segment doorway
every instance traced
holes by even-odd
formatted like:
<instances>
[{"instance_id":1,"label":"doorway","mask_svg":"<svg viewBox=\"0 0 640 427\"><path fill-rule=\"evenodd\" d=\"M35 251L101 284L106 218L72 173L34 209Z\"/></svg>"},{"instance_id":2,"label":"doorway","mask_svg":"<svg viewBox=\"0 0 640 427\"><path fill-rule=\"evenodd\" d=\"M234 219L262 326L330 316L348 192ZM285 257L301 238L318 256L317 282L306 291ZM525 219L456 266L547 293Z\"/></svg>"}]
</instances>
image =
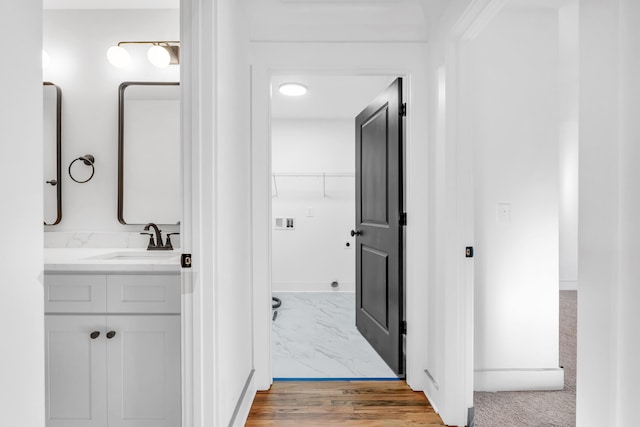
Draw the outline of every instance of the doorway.
<instances>
[{"instance_id":1,"label":"doorway","mask_svg":"<svg viewBox=\"0 0 640 427\"><path fill-rule=\"evenodd\" d=\"M355 237L349 234L354 227L355 209L355 116L396 78L391 76L374 76L289 74L274 76L271 80L271 186L272 274L271 287L274 299L271 321L273 379L394 379L398 378L355 327L356 298L355 291ZM302 96L286 96L278 88L293 81L307 90Z\"/></svg>"},{"instance_id":2,"label":"doorway","mask_svg":"<svg viewBox=\"0 0 640 427\"><path fill-rule=\"evenodd\" d=\"M160 53L169 56L165 64L148 59L147 49L160 45L180 45L180 2L167 9L120 9L124 5L98 1L87 4L46 1L42 16L43 57L51 59L41 74L58 86L57 134L62 133L62 147L58 146L58 179L44 185L63 186L64 203L58 198L58 219L44 229L45 265L45 294L57 281L48 265L53 255L72 247L84 249L68 256L71 263L90 254L108 255L123 250L165 249L170 270L167 275L143 277L144 269L113 265L117 271L133 271L136 289L148 279L150 284L164 288L173 308L162 310L163 316L109 317L106 303L86 309L64 309L75 314L64 318L55 315L45 302L45 325L46 424L53 425L71 423L90 424L117 421L118 417L137 418L138 422L177 426L188 408L182 409L181 390L181 288L178 258L171 249L180 247L182 200L180 117L179 58L162 47ZM107 277L122 279L117 272L112 277L96 266L87 268L82 276L64 277L62 286L76 281L101 282L104 303ZM147 222L161 225L164 237L157 228L153 239L139 234ZM162 337L158 345L147 342L147 351L135 346L151 336ZM60 336L72 336L84 351L79 351L67 341L57 341ZM58 373L69 370L80 379L72 384ZM122 373L120 381L107 378L106 368ZM100 299L100 291L92 286L86 295ZM164 179L155 179L142 164L153 168ZM112 412L120 403L128 407L126 416L124 410L117 415ZM118 61L108 54L115 50L125 54ZM147 372L127 377L123 371ZM144 403L137 399L157 392Z\"/></svg>"},{"instance_id":3,"label":"doorway","mask_svg":"<svg viewBox=\"0 0 640 427\"><path fill-rule=\"evenodd\" d=\"M506 1L502 8L467 45L464 54L464 65L463 80L466 88L464 110L473 151L475 272L474 365L475 414L479 424L500 420L500 424L513 424L515 419L528 419L537 424L575 425L575 294L561 293L564 280L572 275L575 287L577 257L578 31L576 2L565 2L557 8L541 8L532 2ZM495 408L510 408L495 415Z\"/></svg>"},{"instance_id":4,"label":"doorway","mask_svg":"<svg viewBox=\"0 0 640 427\"><path fill-rule=\"evenodd\" d=\"M425 46L419 43L397 45L345 43L335 44L259 43L252 46L250 53L252 68L252 212L253 216L252 229L253 295L254 299L253 310L255 383L258 390L268 390L273 382L271 344L272 302L271 282L272 272L272 235L271 210L272 196L271 143L271 81L274 76L308 74L330 76L334 75L369 76L404 76L408 103L413 107L406 117L406 139L407 153L406 178L406 207L408 212L426 212L428 208L428 196L419 185L427 181L427 172L424 167L428 146L418 143L427 139L426 121L412 119L427 114L427 101L417 95L427 91L426 67L424 59ZM427 276L425 263L417 260L426 259L426 247L412 237L427 228L427 215L415 215L406 228L406 278L407 302L406 309L407 323L418 328L426 323L424 307L426 289L420 285L420 279ZM412 332L409 325L406 337L407 370L406 381L413 390L424 390L424 374L421 360L425 357L425 335Z\"/></svg>"}]
</instances>

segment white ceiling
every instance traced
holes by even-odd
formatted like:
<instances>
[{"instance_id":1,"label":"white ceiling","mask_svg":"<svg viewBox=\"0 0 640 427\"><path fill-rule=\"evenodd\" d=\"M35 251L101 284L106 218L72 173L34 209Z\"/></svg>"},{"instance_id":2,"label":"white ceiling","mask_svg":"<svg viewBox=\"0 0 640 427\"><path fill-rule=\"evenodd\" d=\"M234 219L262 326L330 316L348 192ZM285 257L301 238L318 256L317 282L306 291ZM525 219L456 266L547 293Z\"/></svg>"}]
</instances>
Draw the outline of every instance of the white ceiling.
<instances>
[{"instance_id":1,"label":"white ceiling","mask_svg":"<svg viewBox=\"0 0 640 427\"><path fill-rule=\"evenodd\" d=\"M422 0L242 0L245 6L246 14L248 18L251 41L279 41L286 40L311 41L425 41L427 36Z\"/></svg>"},{"instance_id":2,"label":"white ceiling","mask_svg":"<svg viewBox=\"0 0 640 427\"><path fill-rule=\"evenodd\" d=\"M176 9L180 7L180 0L43 0L43 8L46 9Z\"/></svg>"},{"instance_id":3,"label":"white ceiling","mask_svg":"<svg viewBox=\"0 0 640 427\"><path fill-rule=\"evenodd\" d=\"M385 89L395 78L390 76L325 76L300 75L296 76L280 76L272 78L272 117L277 118L354 118L376 97L378 93ZM308 89L307 94L299 97L288 97L279 93L278 86L285 82L296 82L304 84Z\"/></svg>"},{"instance_id":4,"label":"white ceiling","mask_svg":"<svg viewBox=\"0 0 640 427\"><path fill-rule=\"evenodd\" d=\"M427 35L423 6L428 0L237 0L244 4L249 25L250 39L254 41L279 41L283 40L316 41L426 41ZM43 9L172 9L180 7L180 0L43 0Z\"/></svg>"},{"instance_id":5,"label":"white ceiling","mask_svg":"<svg viewBox=\"0 0 640 427\"><path fill-rule=\"evenodd\" d=\"M533 8L554 9L558 9L572 3L577 3L578 0L509 0L506 6L513 8Z\"/></svg>"}]
</instances>

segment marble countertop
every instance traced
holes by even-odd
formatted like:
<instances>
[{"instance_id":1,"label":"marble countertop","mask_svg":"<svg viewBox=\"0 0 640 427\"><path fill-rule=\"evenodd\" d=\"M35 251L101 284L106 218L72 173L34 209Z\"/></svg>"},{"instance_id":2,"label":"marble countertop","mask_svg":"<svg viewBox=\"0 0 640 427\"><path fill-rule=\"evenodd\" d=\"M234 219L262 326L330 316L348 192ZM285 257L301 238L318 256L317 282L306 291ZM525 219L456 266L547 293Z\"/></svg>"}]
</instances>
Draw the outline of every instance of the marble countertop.
<instances>
[{"instance_id":1,"label":"marble countertop","mask_svg":"<svg viewBox=\"0 0 640 427\"><path fill-rule=\"evenodd\" d=\"M173 272L178 273L180 269L180 250L166 251L148 251L143 248L44 248L44 272Z\"/></svg>"}]
</instances>

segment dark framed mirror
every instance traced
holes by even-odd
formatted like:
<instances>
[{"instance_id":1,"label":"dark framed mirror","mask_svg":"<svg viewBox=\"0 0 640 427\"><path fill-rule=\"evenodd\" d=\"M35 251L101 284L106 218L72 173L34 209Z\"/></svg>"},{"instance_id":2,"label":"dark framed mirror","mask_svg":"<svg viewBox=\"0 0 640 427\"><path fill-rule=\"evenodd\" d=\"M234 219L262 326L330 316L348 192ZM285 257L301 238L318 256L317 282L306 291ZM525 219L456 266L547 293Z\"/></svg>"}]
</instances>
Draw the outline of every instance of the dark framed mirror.
<instances>
[{"instance_id":1,"label":"dark framed mirror","mask_svg":"<svg viewBox=\"0 0 640 427\"><path fill-rule=\"evenodd\" d=\"M59 224L62 219L62 131L61 127L62 121L62 96L60 87L50 82L43 82L43 152L44 202L44 224L49 226Z\"/></svg>"},{"instance_id":2,"label":"dark framed mirror","mask_svg":"<svg viewBox=\"0 0 640 427\"><path fill-rule=\"evenodd\" d=\"M118 221L122 224L146 224L152 222L158 224L179 224L182 212L180 118L180 90L178 82L123 82L119 88L118 153L118 196L117 209Z\"/></svg>"}]
</instances>

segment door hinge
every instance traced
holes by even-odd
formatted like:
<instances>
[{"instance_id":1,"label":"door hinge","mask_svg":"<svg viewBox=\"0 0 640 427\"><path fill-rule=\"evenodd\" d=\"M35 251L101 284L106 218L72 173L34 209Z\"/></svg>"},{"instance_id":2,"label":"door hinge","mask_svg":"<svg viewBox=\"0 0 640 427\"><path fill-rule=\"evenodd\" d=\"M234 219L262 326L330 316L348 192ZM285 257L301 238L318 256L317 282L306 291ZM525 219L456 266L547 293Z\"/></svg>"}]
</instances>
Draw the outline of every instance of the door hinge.
<instances>
[{"instance_id":1,"label":"door hinge","mask_svg":"<svg viewBox=\"0 0 640 427\"><path fill-rule=\"evenodd\" d=\"M184 253L186 254L181 254L181 267L184 268L191 268L192 262L192 256L193 255L189 254Z\"/></svg>"},{"instance_id":2,"label":"door hinge","mask_svg":"<svg viewBox=\"0 0 640 427\"><path fill-rule=\"evenodd\" d=\"M406 335L407 331L407 323L406 321L402 321L401 324L401 333Z\"/></svg>"},{"instance_id":3,"label":"door hinge","mask_svg":"<svg viewBox=\"0 0 640 427\"><path fill-rule=\"evenodd\" d=\"M406 226L407 224L407 214L408 213L404 212L400 214L400 225L402 226Z\"/></svg>"},{"instance_id":4,"label":"door hinge","mask_svg":"<svg viewBox=\"0 0 640 427\"><path fill-rule=\"evenodd\" d=\"M407 105L406 103L402 103L400 107L400 115L401 117L405 117L407 114Z\"/></svg>"}]
</instances>

